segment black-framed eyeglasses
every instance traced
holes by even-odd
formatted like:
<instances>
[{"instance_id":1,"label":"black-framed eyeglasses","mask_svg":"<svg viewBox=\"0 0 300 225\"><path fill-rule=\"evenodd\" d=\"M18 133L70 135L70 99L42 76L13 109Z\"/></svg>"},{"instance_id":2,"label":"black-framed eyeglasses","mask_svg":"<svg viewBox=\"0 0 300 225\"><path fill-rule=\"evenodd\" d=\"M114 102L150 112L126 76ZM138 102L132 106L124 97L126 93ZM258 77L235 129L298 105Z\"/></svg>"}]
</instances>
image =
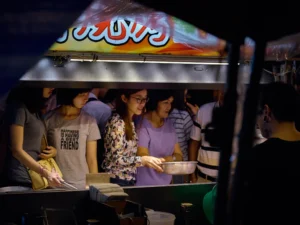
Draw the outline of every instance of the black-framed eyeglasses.
<instances>
[{"instance_id":1,"label":"black-framed eyeglasses","mask_svg":"<svg viewBox=\"0 0 300 225\"><path fill-rule=\"evenodd\" d=\"M143 104L148 102L149 100L149 98L145 98L133 97L133 96L131 97L137 100L135 101L139 104Z\"/></svg>"}]
</instances>

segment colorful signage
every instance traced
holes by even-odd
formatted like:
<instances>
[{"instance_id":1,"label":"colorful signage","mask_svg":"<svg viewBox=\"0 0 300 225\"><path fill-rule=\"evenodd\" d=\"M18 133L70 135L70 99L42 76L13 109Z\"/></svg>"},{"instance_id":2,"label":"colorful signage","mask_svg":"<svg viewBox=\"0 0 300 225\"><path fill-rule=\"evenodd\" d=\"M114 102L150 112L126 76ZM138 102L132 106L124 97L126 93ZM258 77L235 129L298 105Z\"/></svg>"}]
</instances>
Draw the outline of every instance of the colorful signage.
<instances>
[{"instance_id":1,"label":"colorful signage","mask_svg":"<svg viewBox=\"0 0 300 225\"><path fill-rule=\"evenodd\" d=\"M181 55L204 56L218 57L223 50L226 42L202 31L175 18L169 17L167 23L166 23L158 29L153 29L129 19L114 19L107 21L100 22L94 25L79 26L68 29L56 42L50 49L54 51L96 52L99 53L128 53L139 54L143 53ZM170 20L173 28L168 30L166 24L170 24Z\"/></svg>"}]
</instances>

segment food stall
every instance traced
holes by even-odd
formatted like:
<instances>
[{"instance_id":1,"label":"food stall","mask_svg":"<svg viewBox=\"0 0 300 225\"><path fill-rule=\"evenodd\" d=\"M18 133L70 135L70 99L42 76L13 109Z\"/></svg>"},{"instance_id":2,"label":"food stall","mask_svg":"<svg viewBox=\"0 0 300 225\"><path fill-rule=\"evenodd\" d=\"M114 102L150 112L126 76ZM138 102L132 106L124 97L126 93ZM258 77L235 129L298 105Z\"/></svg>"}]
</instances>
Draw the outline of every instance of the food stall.
<instances>
[{"instance_id":1,"label":"food stall","mask_svg":"<svg viewBox=\"0 0 300 225\"><path fill-rule=\"evenodd\" d=\"M22 76L20 80L21 85L35 87L49 86L56 87L73 87L142 88L205 89L223 89L227 79L229 59L226 42L207 33L166 14L147 11L146 20L138 14L134 20L133 14L126 12L131 16L120 16L116 19L109 15L105 15L104 19L97 17L96 22L89 21L87 15L78 18L72 27L63 33L45 54L42 59ZM82 222L86 220L84 208L89 200L89 191L79 191L45 190L37 192L7 193L0 195L1 207L1 218L27 215L40 217L40 212L47 208L62 208L75 212ZM176 224L182 224L181 203L186 202L194 204L193 214L196 224L208 224L202 209L202 198L215 184L209 184L195 184L173 185L161 187L125 188L131 200L155 210L171 212L178 218ZM247 39L246 44L238 49L243 59L235 63L239 65L239 82L248 84L251 71L251 59L254 47L253 41ZM275 51L298 54L290 48L282 49L280 44L268 43L266 54L266 60L273 61L281 57ZM97 0L84 12L88 14L97 9L99 13L91 13L93 20L96 15L101 14L104 7L96 6L102 2ZM260 83L270 83L274 78L274 74L264 71ZM158 23L150 23L147 18L151 18ZM184 33L187 29L191 33Z\"/></svg>"}]
</instances>

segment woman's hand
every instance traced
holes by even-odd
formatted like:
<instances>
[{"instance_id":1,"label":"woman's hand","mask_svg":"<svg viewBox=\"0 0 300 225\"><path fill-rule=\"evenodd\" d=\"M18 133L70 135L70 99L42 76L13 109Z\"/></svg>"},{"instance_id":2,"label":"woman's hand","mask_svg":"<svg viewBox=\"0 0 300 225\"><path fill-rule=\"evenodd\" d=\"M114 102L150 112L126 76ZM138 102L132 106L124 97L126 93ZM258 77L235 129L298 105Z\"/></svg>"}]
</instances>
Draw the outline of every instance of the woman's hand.
<instances>
[{"instance_id":1,"label":"woman's hand","mask_svg":"<svg viewBox=\"0 0 300 225\"><path fill-rule=\"evenodd\" d=\"M47 159L55 157L57 153L57 151L54 147L50 146L46 146L48 147L44 150L43 151L39 156L41 159Z\"/></svg>"},{"instance_id":2,"label":"woman's hand","mask_svg":"<svg viewBox=\"0 0 300 225\"><path fill-rule=\"evenodd\" d=\"M162 158L158 158L150 156L143 156L141 157L142 163L143 166L147 166L147 167L155 169L158 172L163 172L163 170L161 166L161 165L165 160Z\"/></svg>"},{"instance_id":3,"label":"woman's hand","mask_svg":"<svg viewBox=\"0 0 300 225\"><path fill-rule=\"evenodd\" d=\"M55 170L54 167L51 172L49 171L44 170L45 172L45 177L48 181L50 187L60 187L63 180L60 176Z\"/></svg>"},{"instance_id":4,"label":"woman's hand","mask_svg":"<svg viewBox=\"0 0 300 225\"><path fill-rule=\"evenodd\" d=\"M199 111L199 106L195 104L196 105L189 104L191 103L186 102L187 107L188 105L189 110L193 115L193 116L197 115L198 109Z\"/></svg>"}]
</instances>

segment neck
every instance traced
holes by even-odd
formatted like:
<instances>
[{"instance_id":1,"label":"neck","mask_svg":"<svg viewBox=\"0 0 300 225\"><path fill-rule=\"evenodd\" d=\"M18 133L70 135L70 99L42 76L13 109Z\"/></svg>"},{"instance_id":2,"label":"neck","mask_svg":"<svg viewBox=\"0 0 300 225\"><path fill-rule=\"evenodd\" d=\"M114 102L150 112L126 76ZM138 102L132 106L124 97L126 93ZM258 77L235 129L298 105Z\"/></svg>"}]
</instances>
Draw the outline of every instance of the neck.
<instances>
[{"instance_id":1,"label":"neck","mask_svg":"<svg viewBox=\"0 0 300 225\"><path fill-rule=\"evenodd\" d=\"M158 116L157 112L155 111L151 111L150 114L150 119L152 123L155 127L161 127L164 123L164 119Z\"/></svg>"},{"instance_id":2,"label":"neck","mask_svg":"<svg viewBox=\"0 0 300 225\"><path fill-rule=\"evenodd\" d=\"M290 141L296 141L300 140L300 133L296 130L295 123L293 122L277 122L271 125L272 130L271 137L274 138L279 138L283 140Z\"/></svg>"},{"instance_id":3,"label":"neck","mask_svg":"<svg viewBox=\"0 0 300 225\"><path fill-rule=\"evenodd\" d=\"M223 106L223 101L218 100L217 103L220 107Z\"/></svg>"},{"instance_id":4,"label":"neck","mask_svg":"<svg viewBox=\"0 0 300 225\"><path fill-rule=\"evenodd\" d=\"M92 93L98 98L99 98L100 90L99 88L96 88L92 89L91 93Z\"/></svg>"},{"instance_id":5,"label":"neck","mask_svg":"<svg viewBox=\"0 0 300 225\"><path fill-rule=\"evenodd\" d=\"M71 106L64 105L59 108L59 112L64 116L68 117L69 116L78 116L80 113L81 109L79 109L75 107Z\"/></svg>"},{"instance_id":6,"label":"neck","mask_svg":"<svg viewBox=\"0 0 300 225\"><path fill-rule=\"evenodd\" d=\"M132 122L132 119L134 114L132 112L128 111L127 113L127 117L126 115L128 121L131 122Z\"/></svg>"}]
</instances>

